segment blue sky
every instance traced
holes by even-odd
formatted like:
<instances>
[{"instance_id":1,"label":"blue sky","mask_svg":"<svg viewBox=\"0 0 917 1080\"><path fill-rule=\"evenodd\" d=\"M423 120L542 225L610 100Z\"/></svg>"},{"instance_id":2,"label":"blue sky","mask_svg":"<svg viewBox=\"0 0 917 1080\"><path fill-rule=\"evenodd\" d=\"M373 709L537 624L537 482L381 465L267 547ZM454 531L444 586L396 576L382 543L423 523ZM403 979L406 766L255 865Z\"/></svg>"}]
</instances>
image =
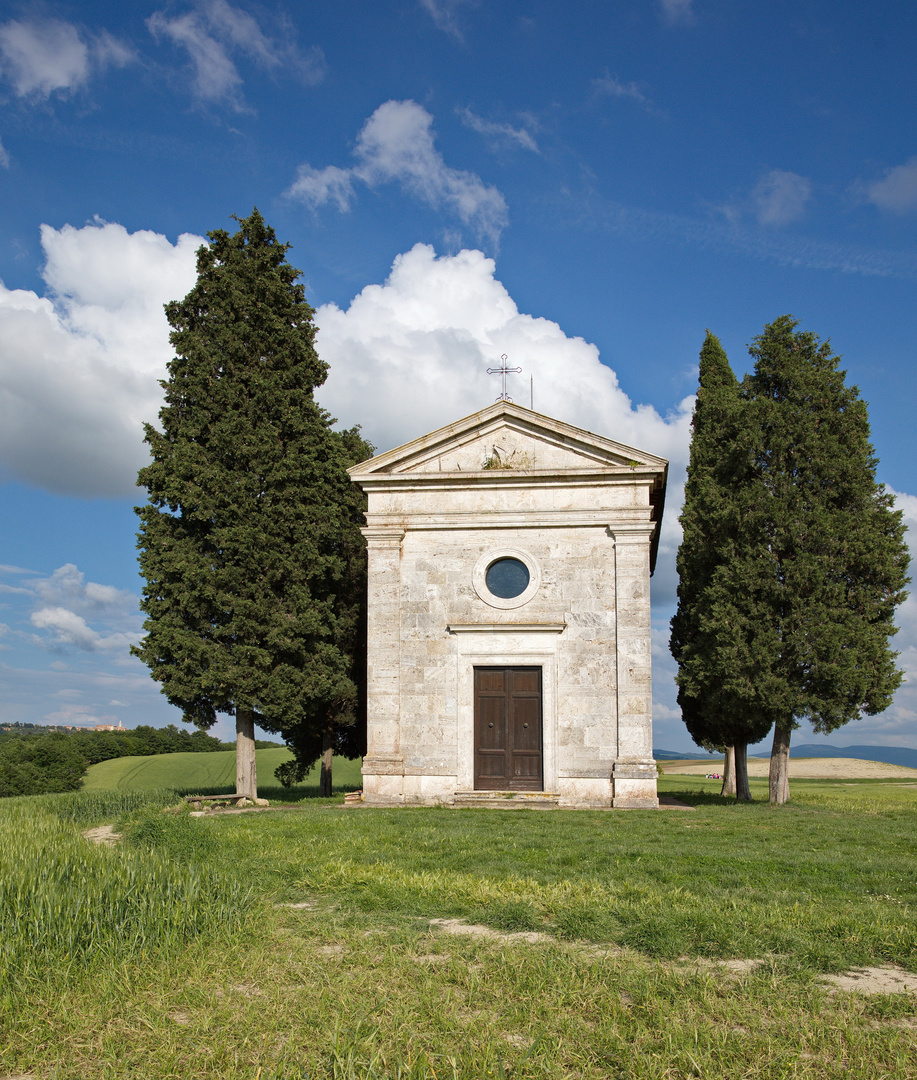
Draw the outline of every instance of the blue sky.
<instances>
[{"instance_id":1,"label":"blue sky","mask_svg":"<svg viewBox=\"0 0 917 1080\"><path fill-rule=\"evenodd\" d=\"M102 3L0 3L0 717L33 722L164 724L180 719L126 648L140 633L133 505L144 495L133 483L146 458L140 424L156 419L169 348L162 303L184 295L194 281L194 253L205 233L258 206L301 268L331 374L319 398L343 423L358 423L382 451L484 406L500 391L486 371L503 353L524 370L509 393L539 410L672 460L670 497L654 591L656 746L690 747L676 708L667 626L675 598L674 554L698 353L707 327L719 336L739 376L748 368L747 344L764 324L788 312L833 344L869 406L881 476L917 531L917 488L912 471L917 211L917 11L907 5L733 0L582 0L576 6L537 0L344 0L265 5L224 0ZM896 643L910 678L887 713L849 725L831 741L917 746L917 603L907 601Z\"/></svg>"}]
</instances>

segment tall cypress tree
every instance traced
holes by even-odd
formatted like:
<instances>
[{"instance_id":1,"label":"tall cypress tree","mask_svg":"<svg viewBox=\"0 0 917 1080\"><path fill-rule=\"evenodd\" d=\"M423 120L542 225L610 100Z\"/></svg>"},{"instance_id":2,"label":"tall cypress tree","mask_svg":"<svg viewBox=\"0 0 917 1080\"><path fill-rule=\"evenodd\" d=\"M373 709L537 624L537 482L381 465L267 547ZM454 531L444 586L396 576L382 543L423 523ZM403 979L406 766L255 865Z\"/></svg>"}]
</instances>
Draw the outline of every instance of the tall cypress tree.
<instances>
[{"instance_id":1,"label":"tall cypress tree","mask_svg":"<svg viewBox=\"0 0 917 1080\"><path fill-rule=\"evenodd\" d=\"M315 352L313 314L282 245L255 209L234 235L217 229L197 254L198 282L184 299L165 306L175 355L170 365L159 429L145 425L153 461L139 473L138 483L148 490L148 504L137 508L146 636L135 649L170 702L200 728L210 728L219 712L235 715L237 732L237 792L255 798L254 724L280 734L302 756L325 728L342 729L356 722L360 695L354 675L359 623L358 598L363 552L358 510L346 466L370 452L357 433L334 433L330 416L314 401L313 390L324 382L328 368Z\"/></svg>"},{"instance_id":2,"label":"tall cypress tree","mask_svg":"<svg viewBox=\"0 0 917 1080\"><path fill-rule=\"evenodd\" d=\"M875 478L877 460L870 442L867 409L856 388L846 386L837 355L813 333L797 331L795 319L786 315L766 327L749 348L757 364L743 386L749 429L753 436L752 475L746 487L735 569L742 610L758 627L754 637L757 693L775 720L770 776L770 801L783 804L788 798L788 761L791 731L807 718L816 732L829 733L863 714L873 715L887 709L902 677L889 643L895 632L894 609L906 596L908 557L901 514L893 509L893 498Z\"/></svg>"},{"instance_id":3,"label":"tall cypress tree","mask_svg":"<svg viewBox=\"0 0 917 1080\"><path fill-rule=\"evenodd\" d=\"M750 452L739 385L719 340L708 330L699 358L699 386L692 423L692 437L681 521L683 537L677 556L679 578L677 610L671 624L670 648L678 664L678 699L684 721L695 742L709 749L726 746L734 748L736 795L739 800L750 800L747 767L747 744L763 738L771 727L771 718L762 711L753 686L746 677L745 666L755 629L741 609L741 598L736 596L735 560L741 517L742 491L750 473Z\"/></svg>"}]
</instances>

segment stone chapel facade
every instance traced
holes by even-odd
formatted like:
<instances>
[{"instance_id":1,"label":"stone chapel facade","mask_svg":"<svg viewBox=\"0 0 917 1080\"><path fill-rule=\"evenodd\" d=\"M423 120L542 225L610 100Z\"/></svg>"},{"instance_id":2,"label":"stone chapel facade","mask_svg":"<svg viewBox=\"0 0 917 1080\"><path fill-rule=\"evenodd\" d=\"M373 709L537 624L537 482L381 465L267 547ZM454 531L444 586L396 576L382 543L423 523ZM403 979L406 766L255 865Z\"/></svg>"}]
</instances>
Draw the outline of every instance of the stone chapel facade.
<instances>
[{"instance_id":1,"label":"stone chapel facade","mask_svg":"<svg viewBox=\"0 0 917 1080\"><path fill-rule=\"evenodd\" d=\"M650 576L654 565L666 489L667 461L503 400L480 412L353 467L349 475L367 493L368 591L368 751L363 763L364 798L368 804L467 803L510 798L570 806L657 807L651 719Z\"/></svg>"}]
</instances>

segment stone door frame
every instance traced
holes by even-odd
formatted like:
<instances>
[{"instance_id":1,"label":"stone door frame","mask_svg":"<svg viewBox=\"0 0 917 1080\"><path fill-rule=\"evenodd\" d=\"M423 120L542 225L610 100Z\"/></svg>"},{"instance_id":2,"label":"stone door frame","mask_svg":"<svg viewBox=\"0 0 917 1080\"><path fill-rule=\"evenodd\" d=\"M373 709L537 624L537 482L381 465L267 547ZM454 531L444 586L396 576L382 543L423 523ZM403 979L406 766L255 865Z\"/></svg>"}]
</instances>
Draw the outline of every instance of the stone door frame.
<instances>
[{"instance_id":1,"label":"stone door frame","mask_svg":"<svg viewBox=\"0 0 917 1080\"><path fill-rule=\"evenodd\" d=\"M449 627L456 637L457 763L457 791L474 791L474 667L540 667L542 671L542 740L543 790L556 792L558 783L557 744L557 644L563 625L547 627L542 631L526 631L515 634L478 629Z\"/></svg>"}]
</instances>

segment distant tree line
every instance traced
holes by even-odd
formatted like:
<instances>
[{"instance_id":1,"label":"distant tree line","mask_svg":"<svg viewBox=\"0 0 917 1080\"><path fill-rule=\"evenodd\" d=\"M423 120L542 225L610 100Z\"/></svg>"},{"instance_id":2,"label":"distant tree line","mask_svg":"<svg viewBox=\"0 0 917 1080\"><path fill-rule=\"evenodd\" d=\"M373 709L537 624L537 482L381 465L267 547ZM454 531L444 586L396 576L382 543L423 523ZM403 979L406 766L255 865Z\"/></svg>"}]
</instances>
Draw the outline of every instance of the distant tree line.
<instances>
[{"instance_id":1,"label":"distant tree line","mask_svg":"<svg viewBox=\"0 0 917 1080\"><path fill-rule=\"evenodd\" d=\"M162 728L146 726L110 732L49 730L33 725L16 724L0 729L0 797L56 793L79 789L89 765L114 758L157 755L180 752L215 752L234 748L234 743L224 743L204 732L179 729L172 725ZM258 741L257 746L272 746L278 744Z\"/></svg>"}]
</instances>

